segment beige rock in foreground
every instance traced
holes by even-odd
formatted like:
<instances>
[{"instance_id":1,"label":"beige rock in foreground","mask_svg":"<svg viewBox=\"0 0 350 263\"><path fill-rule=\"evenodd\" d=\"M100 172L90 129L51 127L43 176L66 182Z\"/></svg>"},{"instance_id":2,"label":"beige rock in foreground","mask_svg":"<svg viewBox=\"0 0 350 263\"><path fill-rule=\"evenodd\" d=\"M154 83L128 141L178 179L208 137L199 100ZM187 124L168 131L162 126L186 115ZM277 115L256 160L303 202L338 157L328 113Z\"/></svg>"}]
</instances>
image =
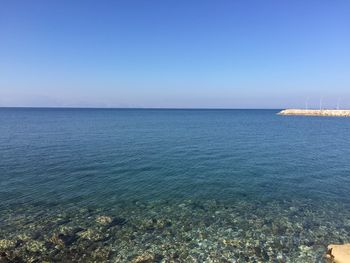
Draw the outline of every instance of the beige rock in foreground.
<instances>
[{"instance_id":1,"label":"beige rock in foreground","mask_svg":"<svg viewBox=\"0 0 350 263\"><path fill-rule=\"evenodd\" d=\"M350 244L338 245L337 245L332 244L328 246L328 251L326 256L327 258L332 260L332 262L339 263L350 263Z\"/></svg>"}]
</instances>

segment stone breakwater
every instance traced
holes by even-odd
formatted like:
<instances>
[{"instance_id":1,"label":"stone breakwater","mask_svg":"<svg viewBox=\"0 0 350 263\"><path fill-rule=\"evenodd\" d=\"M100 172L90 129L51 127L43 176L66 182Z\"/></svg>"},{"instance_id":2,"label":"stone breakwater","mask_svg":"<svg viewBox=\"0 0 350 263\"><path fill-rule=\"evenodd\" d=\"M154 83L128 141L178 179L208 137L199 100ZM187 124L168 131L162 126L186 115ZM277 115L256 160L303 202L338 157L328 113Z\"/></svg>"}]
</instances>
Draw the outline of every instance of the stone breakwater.
<instances>
[{"instance_id":1,"label":"stone breakwater","mask_svg":"<svg viewBox=\"0 0 350 263\"><path fill-rule=\"evenodd\" d=\"M312 110L294 109L286 109L279 112L278 115L290 115L309 116L325 116L344 117L350 117L350 110Z\"/></svg>"}]
</instances>

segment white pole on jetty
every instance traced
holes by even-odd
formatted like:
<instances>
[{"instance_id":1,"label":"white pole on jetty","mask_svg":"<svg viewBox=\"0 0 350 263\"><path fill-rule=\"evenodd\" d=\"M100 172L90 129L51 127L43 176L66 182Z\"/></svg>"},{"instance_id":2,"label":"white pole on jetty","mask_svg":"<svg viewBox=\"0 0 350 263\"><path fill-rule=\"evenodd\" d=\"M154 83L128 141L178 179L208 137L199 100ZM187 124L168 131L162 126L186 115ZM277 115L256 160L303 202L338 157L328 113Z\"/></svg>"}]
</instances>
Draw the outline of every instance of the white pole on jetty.
<instances>
[{"instance_id":1,"label":"white pole on jetty","mask_svg":"<svg viewBox=\"0 0 350 263\"><path fill-rule=\"evenodd\" d=\"M320 102L319 107L321 111L322 109L322 98L320 98Z\"/></svg>"},{"instance_id":2,"label":"white pole on jetty","mask_svg":"<svg viewBox=\"0 0 350 263\"><path fill-rule=\"evenodd\" d=\"M340 98L338 98L337 105L337 110L339 110Z\"/></svg>"},{"instance_id":3,"label":"white pole on jetty","mask_svg":"<svg viewBox=\"0 0 350 263\"><path fill-rule=\"evenodd\" d=\"M305 105L306 110L308 110L308 98L307 100L306 98Z\"/></svg>"}]
</instances>

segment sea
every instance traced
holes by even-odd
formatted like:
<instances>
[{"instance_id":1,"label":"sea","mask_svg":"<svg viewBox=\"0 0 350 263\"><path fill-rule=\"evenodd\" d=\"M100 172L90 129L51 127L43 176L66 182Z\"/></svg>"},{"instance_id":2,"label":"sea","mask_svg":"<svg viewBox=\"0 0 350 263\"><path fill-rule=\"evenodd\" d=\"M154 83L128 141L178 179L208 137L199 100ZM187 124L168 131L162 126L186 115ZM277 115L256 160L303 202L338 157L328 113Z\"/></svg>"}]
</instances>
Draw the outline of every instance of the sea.
<instances>
[{"instance_id":1,"label":"sea","mask_svg":"<svg viewBox=\"0 0 350 263\"><path fill-rule=\"evenodd\" d=\"M0 108L0 262L209 262L324 262L328 244L342 244L350 241L350 118L332 117L278 116L279 110L173 109L87 109L65 108Z\"/></svg>"}]
</instances>

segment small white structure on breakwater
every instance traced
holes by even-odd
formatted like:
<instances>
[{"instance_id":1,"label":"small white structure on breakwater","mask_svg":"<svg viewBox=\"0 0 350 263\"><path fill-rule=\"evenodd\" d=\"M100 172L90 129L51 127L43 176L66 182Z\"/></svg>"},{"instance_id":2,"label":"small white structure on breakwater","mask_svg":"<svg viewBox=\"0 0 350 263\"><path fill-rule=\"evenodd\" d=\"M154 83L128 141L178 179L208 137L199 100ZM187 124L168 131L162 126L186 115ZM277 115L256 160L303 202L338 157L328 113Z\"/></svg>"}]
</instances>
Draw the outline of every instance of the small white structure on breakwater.
<instances>
[{"instance_id":1,"label":"small white structure on breakwater","mask_svg":"<svg viewBox=\"0 0 350 263\"><path fill-rule=\"evenodd\" d=\"M309 116L325 116L344 117L350 117L350 110L329 110L325 109L319 110L299 109L286 109L279 112L278 115L290 115Z\"/></svg>"}]
</instances>

